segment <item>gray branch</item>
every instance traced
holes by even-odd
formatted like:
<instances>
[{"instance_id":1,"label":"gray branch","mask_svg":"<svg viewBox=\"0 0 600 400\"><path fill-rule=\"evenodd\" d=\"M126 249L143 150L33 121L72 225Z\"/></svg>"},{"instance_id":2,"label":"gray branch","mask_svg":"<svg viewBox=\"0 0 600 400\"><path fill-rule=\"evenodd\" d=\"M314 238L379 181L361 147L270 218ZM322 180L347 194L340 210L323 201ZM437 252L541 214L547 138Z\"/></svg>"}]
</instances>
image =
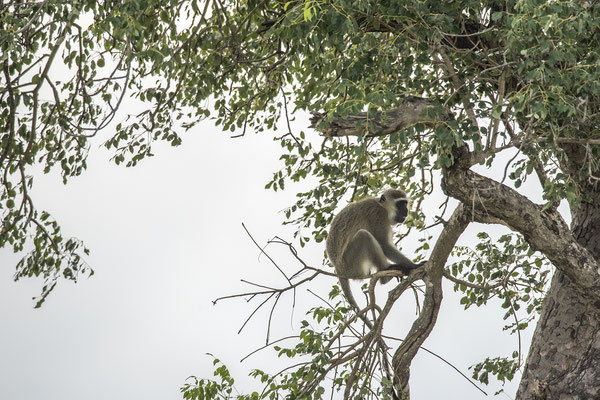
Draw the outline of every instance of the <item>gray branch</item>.
<instances>
[{"instance_id":1,"label":"gray branch","mask_svg":"<svg viewBox=\"0 0 600 400\"><path fill-rule=\"evenodd\" d=\"M456 242L469 224L468 213L463 205L459 204L446 224L434 247L430 258L425 267L426 276L424 280L426 287L423 305L419 316L414 322L404 341L394 354L392 361L395 376L398 380L397 384L408 396L408 384L410 372L410 366L414 357L421 346L427 338L435 325L443 297L442 286L442 276L446 262ZM382 314L396 302L395 289L391 293Z\"/></svg>"},{"instance_id":2,"label":"gray branch","mask_svg":"<svg viewBox=\"0 0 600 400\"><path fill-rule=\"evenodd\" d=\"M325 113L312 112L310 127L329 137L354 136L365 136L372 137L388 135L417 124L421 123L427 126L433 126L438 123L454 119L453 115L437 103L428 99L410 96L404 99L397 108L383 112L379 111L375 113L363 112L343 118L339 118L329 121Z\"/></svg>"}]
</instances>

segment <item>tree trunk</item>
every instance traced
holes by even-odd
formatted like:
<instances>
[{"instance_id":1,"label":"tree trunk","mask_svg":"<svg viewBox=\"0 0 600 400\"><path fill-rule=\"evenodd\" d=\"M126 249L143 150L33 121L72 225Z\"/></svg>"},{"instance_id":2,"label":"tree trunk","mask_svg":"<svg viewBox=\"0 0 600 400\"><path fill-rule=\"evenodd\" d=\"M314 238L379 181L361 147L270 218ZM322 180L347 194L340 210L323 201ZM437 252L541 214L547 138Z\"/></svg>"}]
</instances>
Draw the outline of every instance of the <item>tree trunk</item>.
<instances>
[{"instance_id":1,"label":"tree trunk","mask_svg":"<svg viewBox=\"0 0 600 400\"><path fill-rule=\"evenodd\" d=\"M560 270L556 270L535 332L516 399L581 400L600 399L600 305L597 296L587 296L574 288L573 284ZM591 252L596 259L600 259L600 205L596 197L593 202L583 204L573 212L572 232L577 241Z\"/></svg>"}]
</instances>

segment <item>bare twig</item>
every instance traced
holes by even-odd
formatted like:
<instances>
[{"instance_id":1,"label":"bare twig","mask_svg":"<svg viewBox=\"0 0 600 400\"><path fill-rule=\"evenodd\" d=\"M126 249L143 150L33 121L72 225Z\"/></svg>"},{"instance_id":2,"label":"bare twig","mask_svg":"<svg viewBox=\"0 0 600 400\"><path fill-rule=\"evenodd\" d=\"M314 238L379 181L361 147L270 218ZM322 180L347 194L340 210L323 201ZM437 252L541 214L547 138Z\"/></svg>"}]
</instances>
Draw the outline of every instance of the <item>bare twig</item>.
<instances>
[{"instance_id":1,"label":"bare twig","mask_svg":"<svg viewBox=\"0 0 600 400\"><path fill-rule=\"evenodd\" d=\"M495 284L491 285L482 285L473 283L457 278L453 276L446 270L444 270L443 275L444 277L453 282L473 289L486 290L492 290L501 286L505 284L504 280Z\"/></svg>"},{"instance_id":2,"label":"bare twig","mask_svg":"<svg viewBox=\"0 0 600 400\"><path fill-rule=\"evenodd\" d=\"M292 283L290 279L283 271L278 265L258 244L246 227L244 223L242 223L242 226L255 245L259 248L262 254L264 254L286 279L291 286L293 284Z\"/></svg>"}]
</instances>

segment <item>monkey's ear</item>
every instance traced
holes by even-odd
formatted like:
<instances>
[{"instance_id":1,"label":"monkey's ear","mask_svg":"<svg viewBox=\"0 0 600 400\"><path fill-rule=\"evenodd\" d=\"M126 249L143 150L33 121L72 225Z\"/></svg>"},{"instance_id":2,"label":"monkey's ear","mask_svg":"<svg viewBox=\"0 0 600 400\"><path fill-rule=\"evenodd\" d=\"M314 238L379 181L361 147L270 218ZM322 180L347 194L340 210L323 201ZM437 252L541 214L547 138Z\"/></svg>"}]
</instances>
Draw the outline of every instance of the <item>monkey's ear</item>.
<instances>
[{"instance_id":1,"label":"monkey's ear","mask_svg":"<svg viewBox=\"0 0 600 400\"><path fill-rule=\"evenodd\" d=\"M378 200L382 203L386 201L385 195L381 195L380 200Z\"/></svg>"}]
</instances>

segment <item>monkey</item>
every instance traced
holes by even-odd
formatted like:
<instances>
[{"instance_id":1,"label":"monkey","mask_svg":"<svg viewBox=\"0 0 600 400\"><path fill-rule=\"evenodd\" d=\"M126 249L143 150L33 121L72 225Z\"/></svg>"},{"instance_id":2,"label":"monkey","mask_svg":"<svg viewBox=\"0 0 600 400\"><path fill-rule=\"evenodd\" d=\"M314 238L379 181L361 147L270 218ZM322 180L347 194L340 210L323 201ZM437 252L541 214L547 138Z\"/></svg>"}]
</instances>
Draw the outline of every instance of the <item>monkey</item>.
<instances>
[{"instance_id":1,"label":"monkey","mask_svg":"<svg viewBox=\"0 0 600 400\"><path fill-rule=\"evenodd\" d=\"M333 218L326 242L327 255L332 263L338 276L341 288L348 301L355 309L359 310L350 288L349 279L365 279L373 272L385 270L397 270L407 274L412 270L422 266L425 262L415 264L401 253L392 242L392 226L404 222L408 213L408 199L403 191L395 189L387 189L380 198L372 197L351 203L344 208ZM380 279L383 284L387 283L393 277L385 277ZM362 318L371 329L372 325L366 318Z\"/></svg>"}]
</instances>

